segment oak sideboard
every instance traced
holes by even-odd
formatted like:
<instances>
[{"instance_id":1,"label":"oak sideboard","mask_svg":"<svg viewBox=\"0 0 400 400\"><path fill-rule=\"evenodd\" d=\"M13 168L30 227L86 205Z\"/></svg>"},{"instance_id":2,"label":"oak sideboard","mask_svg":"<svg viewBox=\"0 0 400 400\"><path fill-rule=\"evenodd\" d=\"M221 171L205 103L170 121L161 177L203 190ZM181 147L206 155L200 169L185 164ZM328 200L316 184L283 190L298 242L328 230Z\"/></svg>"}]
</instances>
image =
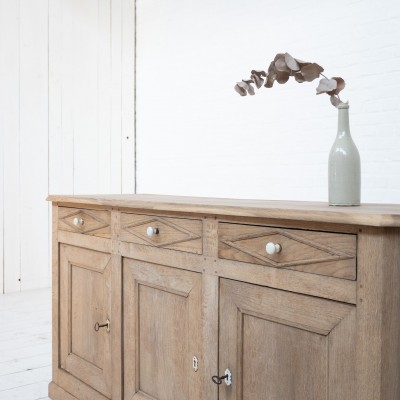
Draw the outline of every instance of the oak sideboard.
<instances>
[{"instance_id":1,"label":"oak sideboard","mask_svg":"<svg viewBox=\"0 0 400 400\"><path fill-rule=\"evenodd\" d=\"M363 205L359 207L331 207L323 203L199 198L149 195L52 196L53 226L52 253L53 333L52 380L49 386L49 397L54 400L392 400L400 400L400 205Z\"/></svg>"}]
</instances>

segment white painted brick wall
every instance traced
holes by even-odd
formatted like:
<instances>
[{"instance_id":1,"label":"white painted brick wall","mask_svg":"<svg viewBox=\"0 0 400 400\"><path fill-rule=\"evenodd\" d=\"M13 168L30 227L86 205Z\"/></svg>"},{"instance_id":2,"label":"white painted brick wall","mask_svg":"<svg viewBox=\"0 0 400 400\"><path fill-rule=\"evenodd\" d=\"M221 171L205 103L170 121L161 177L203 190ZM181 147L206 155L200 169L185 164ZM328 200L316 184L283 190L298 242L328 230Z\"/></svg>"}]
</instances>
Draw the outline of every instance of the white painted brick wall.
<instances>
[{"instance_id":1,"label":"white painted brick wall","mask_svg":"<svg viewBox=\"0 0 400 400\"><path fill-rule=\"evenodd\" d=\"M232 90L236 81L248 77L251 69L266 69L277 52L287 51L296 57L320 63L328 76L341 76L348 82L341 98L350 100L351 132L360 152L362 163L362 202L400 202L400 2L394 0L376 1L360 1L338 0L333 3L314 0L289 0L282 2L259 0L147 0L137 2L138 43L137 52L137 162L138 192L252 198L307 200L327 201L327 164L329 151L336 135L337 113L326 95L316 96L315 91L318 82L299 84L295 81L269 89L261 88L254 97L241 97Z\"/></svg>"}]
</instances>

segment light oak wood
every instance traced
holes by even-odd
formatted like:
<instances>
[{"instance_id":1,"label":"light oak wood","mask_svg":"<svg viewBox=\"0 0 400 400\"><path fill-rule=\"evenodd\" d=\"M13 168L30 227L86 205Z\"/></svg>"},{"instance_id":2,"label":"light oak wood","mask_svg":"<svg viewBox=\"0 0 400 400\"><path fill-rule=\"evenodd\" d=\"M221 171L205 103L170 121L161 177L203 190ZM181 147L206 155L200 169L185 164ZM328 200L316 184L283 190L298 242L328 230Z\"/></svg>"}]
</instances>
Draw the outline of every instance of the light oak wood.
<instances>
[{"instance_id":1,"label":"light oak wood","mask_svg":"<svg viewBox=\"0 0 400 400\"><path fill-rule=\"evenodd\" d=\"M61 388L79 400L106 400L109 399L88 385L84 383L79 379L62 369L58 369L57 380L58 378L57 386Z\"/></svg>"},{"instance_id":2,"label":"light oak wood","mask_svg":"<svg viewBox=\"0 0 400 400\"><path fill-rule=\"evenodd\" d=\"M137 195L133 196L55 196L53 207L53 380L48 389L53 400L219 400L392 400L400 398L400 206L376 205L348 208L329 207L321 203L275 202ZM59 214L70 217L71 209L90 214L94 221L106 220L108 225L90 232L68 230ZM109 336L94 336L90 330L94 320L110 315L112 329ZM210 380L213 375L223 375L226 367L233 372L233 386L217 386ZM282 253L267 257L264 248L268 241L281 243ZM145 228L158 223L161 235L148 239ZM200 361L197 373L192 368L192 356ZM98 229L101 236L92 235Z\"/></svg>"},{"instance_id":3,"label":"light oak wood","mask_svg":"<svg viewBox=\"0 0 400 400\"><path fill-rule=\"evenodd\" d=\"M57 382L57 374L60 363L59 356L59 297L60 299L59 290L59 254L58 231L58 206L52 205L52 270L52 371L53 381Z\"/></svg>"},{"instance_id":4,"label":"light oak wood","mask_svg":"<svg viewBox=\"0 0 400 400\"><path fill-rule=\"evenodd\" d=\"M222 279L220 290L220 372L221 376L226 368L230 369L234 383L230 388L223 383L220 388L220 399L264 399L268 400L283 399L316 400L325 398L330 400L353 399L353 386L347 382L354 382L355 356L351 348L355 341L355 307L329 301L228 280ZM333 340L331 336L349 317L351 324L346 322L346 336L335 333ZM339 384L346 383L340 390L329 384L335 381Z\"/></svg>"},{"instance_id":5,"label":"light oak wood","mask_svg":"<svg viewBox=\"0 0 400 400\"><path fill-rule=\"evenodd\" d=\"M77 400L77 398L73 396L69 393L64 390L53 382L52 381L49 385L49 396L51 399L58 400Z\"/></svg>"},{"instance_id":6,"label":"light oak wood","mask_svg":"<svg viewBox=\"0 0 400 400\"><path fill-rule=\"evenodd\" d=\"M80 247L88 249L95 250L108 253L112 252L112 242L107 239L99 238L88 235L82 235L82 234L63 231L58 231L58 239L59 243L68 244L76 247Z\"/></svg>"},{"instance_id":7,"label":"light oak wood","mask_svg":"<svg viewBox=\"0 0 400 400\"><path fill-rule=\"evenodd\" d=\"M47 200L62 204L66 203L103 206L124 209L168 211L175 212L182 214L186 213L222 216L232 216L266 218L315 222L321 222L356 225L398 227L400 226L400 205L394 204L364 204L358 207L333 207L321 202L281 201L249 200L208 198L143 194L123 195L79 196L51 195Z\"/></svg>"},{"instance_id":8,"label":"light oak wood","mask_svg":"<svg viewBox=\"0 0 400 400\"><path fill-rule=\"evenodd\" d=\"M60 207L59 210L59 229L65 231L101 237L110 238L110 212L106 211L83 209ZM84 223L83 224L75 225L73 220L76 218Z\"/></svg>"},{"instance_id":9,"label":"light oak wood","mask_svg":"<svg viewBox=\"0 0 400 400\"><path fill-rule=\"evenodd\" d=\"M357 334L357 374L358 400L387 399L400 399L400 259L400 229L386 229L364 228L360 234L360 248L359 252L360 266L358 281Z\"/></svg>"},{"instance_id":10,"label":"light oak wood","mask_svg":"<svg viewBox=\"0 0 400 400\"><path fill-rule=\"evenodd\" d=\"M130 243L120 243L120 254L124 257L134 258L141 260L157 263L161 260L164 265L205 273L221 277L238 280L311 295L354 304L356 303L356 282L348 280L313 274L308 274L301 272L275 268L253 264L244 264L240 262L213 258L215 257L200 257L192 254L161 249L151 248Z\"/></svg>"},{"instance_id":11,"label":"light oak wood","mask_svg":"<svg viewBox=\"0 0 400 400\"><path fill-rule=\"evenodd\" d=\"M60 367L103 394L108 398L112 398L112 356L111 339L114 332L112 328L113 321L111 313L111 277L112 271L110 255L80 248L68 246L62 244L60 248ZM108 333L104 327L96 332L94 328L96 323L104 324L107 320L111 321L111 329Z\"/></svg>"},{"instance_id":12,"label":"light oak wood","mask_svg":"<svg viewBox=\"0 0 400 400\"><path fill-rule=\"evenodd\" d=\"M190 252L198 254L202 254L202 222L199 220L194 220L178 218L172 218L147 215L140 215L121 213L121 222L119 239L123 241L152 246ZM159 233L152 236L147 236L147 227L158 229Z\"/></svg>"},{"instance_id":13,"label":"light oak wood","mask_svg":"<svg viewBox=\"0 0 400 400\"><path fill-rule=\"evenodd\" d=\"M218 231L219 235L219 257L227 259L248 262L280 268L284 268L347 279L356 280L356 256L357 236L355 235L288 229L275 228L247 225L220 223ZM281 251L270 256L266 251L266 245L270 242L281 245Z\"/></svg>"},{"instance_id":14,"label":"light oak wood","mask_svg":"<svg viewBox=\"0 0 400 400\"><path fill-rule=\"evenodd\" d=\"M202 373L203 383L202 383L204 391L203 395L203 399L216 399L218 395L218 389L215 384L210 384L210 377L214 375L218 369L218 339L218 333L219 323L218 319L219 315L219 277L203 273L202 282L202 303L203 311L202 315L203 343L202 357L200 359L201 366L200 370Z\"/></svg>"},{"instance_id":15,"label":"light oak wood","mask_svg":"<svg viewBox=\"0 0 400 400\"><path fill-rule=\"evenodd\" d=\"M112 326L113 333L111 337L111 346L112 356L111 360L112 376L112 399L122 400L123 384L123 374L122 365L123 361L122 346L122 324L123 320L122 311L122 291L122 258L118 253L118 239L120 224L120 213L116 211L111 211L111 254L111 261L112 275L110 292L111 290L111 304Z\"/></svg>"},{"instance_id":16,"label":"light oak wood","mask_svg":"<svg viewBox=\"0 0 400 400\"><path fill-rule=\"evenodd\" d=\"M124 259L124 352L125 400L136 399L145 394L149 395L152 400L194 400L202 398L202 373L192 369L192 360L195 355L202 365L203 359L201 339L202 335L202 323L201 274L174 269L129 259Z\"/></svg>"}]
</instances>

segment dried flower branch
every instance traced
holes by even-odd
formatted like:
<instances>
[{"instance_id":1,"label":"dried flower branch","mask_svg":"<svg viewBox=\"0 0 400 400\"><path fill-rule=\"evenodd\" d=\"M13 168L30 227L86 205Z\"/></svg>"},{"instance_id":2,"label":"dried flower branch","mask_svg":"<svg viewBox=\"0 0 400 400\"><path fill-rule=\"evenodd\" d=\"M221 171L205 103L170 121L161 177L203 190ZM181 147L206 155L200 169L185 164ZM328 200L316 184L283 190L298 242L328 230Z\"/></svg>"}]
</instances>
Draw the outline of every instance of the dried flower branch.
<instances>
[{"instance_id":1,"label":"dried flower branch","mask_svg":"<svg viewBox=\"0 0 400 400\"><path fill-rule=\"evenodd\" d=\"M289 53L278 53L270 64L267 72L264 71L252 70L250 78L237 83L234 88L241 96L252 95L256 94L252 83L259 89L262 85L268 88L272 88L276 80L280 84L285 84L292 75L298 83L310 82L322 76L316 91L316 95L324 93L329 94L331 103L337 108L341 101L339 94L345 87L345 81L339 77L333 77L329 79L322 73L324 70L321 66L315 63L307 62L294 58Z\"/></svg>"}]
</instances>

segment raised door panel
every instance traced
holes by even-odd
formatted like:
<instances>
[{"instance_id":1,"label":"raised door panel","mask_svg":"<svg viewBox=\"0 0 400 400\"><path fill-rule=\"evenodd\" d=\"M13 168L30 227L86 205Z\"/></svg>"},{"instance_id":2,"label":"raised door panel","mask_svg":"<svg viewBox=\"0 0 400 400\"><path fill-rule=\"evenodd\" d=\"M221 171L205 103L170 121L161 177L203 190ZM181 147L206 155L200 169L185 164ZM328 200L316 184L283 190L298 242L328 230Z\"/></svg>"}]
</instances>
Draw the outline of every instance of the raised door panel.
<instances>
[{"instance_id":1,"label":"raised door panel","mask_svg":"<svg viewBox=\"0 0 400 400\"><path fill-rule=\"evenodd\" d=\"M111 367L112 361L111 292L111 256L107 254L62 244L60 248L60 368L87 384L108 398L112 399L112 372ZM102 327L96 327L96 323L103 326L108 321L110 325Z\"/></svg>"},{"instance_id":2,"label":"raised door panel","mask_svg":"<svg viewBox=\"0 0 400 400\"><path fill-rule=\"evenodd\" d=\"M201 331L201 278L200 274L129 259L123 259L124 289L124 386L125 400L201 400L202 368L195 371L193 367L193 356L202 364Z\"/></svg>"},{"instance_id":3,"label":"raised door panel","mask_svg":"<svg viewBox=\"0 0 400 400\"><path fill-rule=\"evenodd\" d=\"M220 288L220 374L224 375L226 367L232 372L232 385L228 386L224 383L220 386L220 400L250 400L254 399L273 400L348 400L355 398L355 307L340 303L229 280L221 279Z\"/></svg>"}]
</instances>

